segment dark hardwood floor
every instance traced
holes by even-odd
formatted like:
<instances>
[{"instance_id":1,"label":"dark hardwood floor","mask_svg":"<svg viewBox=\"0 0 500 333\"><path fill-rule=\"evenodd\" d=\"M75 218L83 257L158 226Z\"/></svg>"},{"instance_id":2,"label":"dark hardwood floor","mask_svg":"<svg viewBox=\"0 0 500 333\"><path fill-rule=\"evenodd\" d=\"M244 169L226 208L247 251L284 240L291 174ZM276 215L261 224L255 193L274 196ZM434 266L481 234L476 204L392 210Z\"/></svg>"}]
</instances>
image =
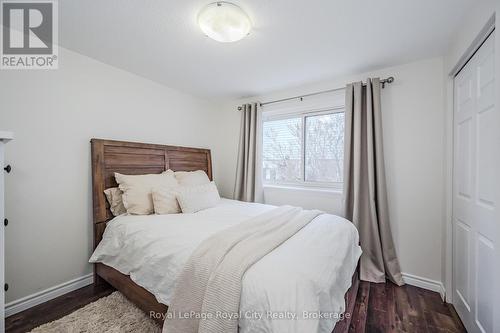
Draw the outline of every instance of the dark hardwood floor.
<instances>
[{"instance_id":1,"label":"dark hardwood floor","mask_svg":"<svg viewBox=\"0 0 500 333\"><path fill-rule=\"evenodd\" d=\"M74 291L56 298L52 300L6 318L5 321L5 332L27 332L36 327L42 324L59 319L86 305L112 293L115 289L106 284L98 286L91 285Z\"/></svg>"},{"instance_id":2,"label":"dark hardwood floor","mask_svg":"<svg viewBox=\"0 0 500 333\"><path fill-rule=\"evenodd\" d=\"M370 333L403 332L437 332L450 333L466 331L451 305L442 302L438 293L411 286L398 287L391 283L381 284L374 284L362 281L359 286L356 302L347 331L359 333L364 332ZM6 318L6 333L26 332L37 326L60 318L74 311L79 308L111 293L113 289L105 284L98 287L90 286L82 288L12 316Z\"/></svg>"},{"instance_id":3,"label":"dark hardwood floor","mask_svg":"<svg viewBox=\"0 0 500 333\"><path fill-rule=\"evenodd\" d=\"M400 332L444 332L448 333L455 332L467 332L451 304L443 303L438 293L407 285L399 287L391 283L381 284L375 284L361 281L359 288L355 307L349 328L349 332L367 332L371 333Z\"/></svg>"}]
</instances>

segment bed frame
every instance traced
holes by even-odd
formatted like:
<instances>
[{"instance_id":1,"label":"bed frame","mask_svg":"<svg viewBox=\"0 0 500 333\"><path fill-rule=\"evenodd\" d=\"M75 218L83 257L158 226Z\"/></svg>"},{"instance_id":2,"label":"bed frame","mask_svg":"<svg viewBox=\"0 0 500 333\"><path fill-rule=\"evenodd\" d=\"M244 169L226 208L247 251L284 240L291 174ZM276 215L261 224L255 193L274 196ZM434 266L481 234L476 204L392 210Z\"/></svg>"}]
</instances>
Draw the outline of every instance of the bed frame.
<instances>
[{"instance_id":1,"label":"bed frame","mask_svg":"<svg viewBox=\"0 0 500 333\"><path fill-rule=\"evenodd\" d=\"M192 148L175 146L117 141L97 139L91 139L92 163L93 212L94 248L99 244L107 224L113 217L103 191L108 188L117 186L114 175L115 172L126 174L150 174L160 173L168 169L176 171L185 171L204 170L212 181L212 170L211 153L209 149ZM156 301L154 295L132 281L129 276L123 274L113 268L97 262L94 266L94 284L99 285L105 281L118 290L127 298L148 314L152 311L156 314L166 313L167 306ZM347 312L352 313L358 289L359 281L355 272L352 286L346 294ZM346 318L335 326L333 333L347 332L350 324L350 319ZM154 317L158 322L162 323L162 317Z\"/></svg>"}]
</instances>

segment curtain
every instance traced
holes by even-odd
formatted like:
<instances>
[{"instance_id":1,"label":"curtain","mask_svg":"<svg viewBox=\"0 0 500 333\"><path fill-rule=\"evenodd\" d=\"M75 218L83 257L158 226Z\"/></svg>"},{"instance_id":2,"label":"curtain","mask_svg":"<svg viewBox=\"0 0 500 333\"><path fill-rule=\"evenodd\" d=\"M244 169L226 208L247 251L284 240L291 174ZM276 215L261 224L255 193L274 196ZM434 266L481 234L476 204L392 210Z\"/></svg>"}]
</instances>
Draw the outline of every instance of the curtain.
<instances>
[{"instance_id":1,"label":"curtain","mask_svg":"<svg viewBox=\"0 0 500 333\"><path fill-rule=\"evenodd\" d=\"M260 115L257 102L252 104L244 104L241 108L241 120L239 145L234 193L234 199L249 202L262 202L263 197L262 193L260 159L257 153L260 140Z\"/></svg>"},{"instance_id":2,"label":"curtain","mask_svg":"<svg viewBox=\"0 0 500 333\"><path fill-rule=\"evenodd\" d=\"M376 282L385 282L386 277L398 285L404 284L392 237L389 218L382 139L381 86L379 78L367 80L366 87L360 82L346 85L344 169L344 209L345 217L353 222L358 229L360 236L360 244L363 251L360 261L360 278L365 281Z\"/></svg>"}]
</instances>

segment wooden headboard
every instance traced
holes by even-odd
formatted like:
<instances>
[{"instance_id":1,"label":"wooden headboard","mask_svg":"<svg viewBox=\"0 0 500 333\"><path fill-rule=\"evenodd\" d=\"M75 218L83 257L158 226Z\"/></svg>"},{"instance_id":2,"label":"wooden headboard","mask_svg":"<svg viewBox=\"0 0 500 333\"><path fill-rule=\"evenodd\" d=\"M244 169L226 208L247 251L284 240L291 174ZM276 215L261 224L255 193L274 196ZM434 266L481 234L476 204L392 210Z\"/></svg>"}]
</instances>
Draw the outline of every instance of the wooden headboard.
<instances>
[{"instance_id":1,"label":"wooden headboard","mask_svg":"<svg viewBox=\"0 0 500 333\"><path fill-rule=\"evenodd\" d=\"M96 139L91 139L92 165L93 211L94 235L94 248L100 241L107 222L113 217L103 191L108 188L117 186L114 175L115 172L126 174L151 174L160 173L168 169L176 171L185 171L204 170L212 181L211 153L209 149L204 149L152 144Z\"/></svg>"}]
</instances>

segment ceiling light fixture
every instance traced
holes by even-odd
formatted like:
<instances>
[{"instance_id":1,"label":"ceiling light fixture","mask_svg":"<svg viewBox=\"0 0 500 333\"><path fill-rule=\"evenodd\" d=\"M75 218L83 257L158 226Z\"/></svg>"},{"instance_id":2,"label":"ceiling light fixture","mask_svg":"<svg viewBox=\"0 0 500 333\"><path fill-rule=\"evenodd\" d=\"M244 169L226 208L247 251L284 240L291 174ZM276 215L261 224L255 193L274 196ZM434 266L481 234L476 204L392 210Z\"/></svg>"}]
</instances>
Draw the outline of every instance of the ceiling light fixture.
<instances>
[{"instance_id":1,"label":"ceiling light fixture","mask_svg":"<svg viewBox=\"0 0 500 333\"><path fill-rule=\"evenodd\" d=\"M238 6L232 3L226 2L216 2L208 5L202 9L198 16L198 23L202 31L209 37L220 42L234 42L240 40L249 34L251 27L251 23L247 14Z\"/></svg>"}]
</instances>

